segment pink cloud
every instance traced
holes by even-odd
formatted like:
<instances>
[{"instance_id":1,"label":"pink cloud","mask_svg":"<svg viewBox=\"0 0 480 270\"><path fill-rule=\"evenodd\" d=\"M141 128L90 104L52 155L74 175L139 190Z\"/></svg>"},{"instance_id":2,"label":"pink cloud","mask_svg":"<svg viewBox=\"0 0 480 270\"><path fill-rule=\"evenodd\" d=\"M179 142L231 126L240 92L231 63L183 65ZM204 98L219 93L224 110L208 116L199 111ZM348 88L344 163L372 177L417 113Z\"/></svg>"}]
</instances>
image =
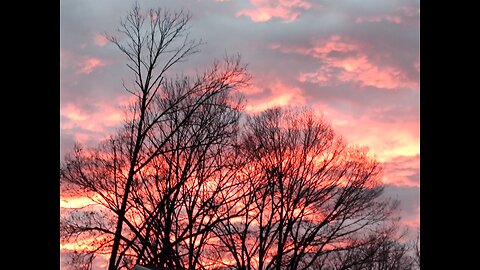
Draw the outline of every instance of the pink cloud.
<instances>
[{"instance_id":1,"label":"pink cloud","mask_svg":"<svg viewBox=\"0 0 480 270\"><path fill-rule=\"evenodd\" d=\"M75 68L75 75L84 74L88 75L95 70L99 68L99 67L106 66L106 61L96 57L91 56L79 55L73 52L63 48L60 48L60 68L62 69Z\"/></svg>"},{"instance_id":2,"label":"pink cloud","mask_svg":"<svg viewBox=\"0 0 480 270\"><path fill-rule=\"evenodd\" d=\"M321 61L322 66L313 72L300 73L298 80L302 82L307 81L324 85L328 85L333 84L336 79L345 82L356 82L362 87L371 86L384 89L394 89L402 87L411 88L418 88L418 83L409 79L401 70L393 66L380 66L370 57L364 52L364 45L335 35L325 40L318 40L310 47L297 47L291 48L287 47L283 47L277 44L270 45L270 48L278 50L284 53L295 53L312 57ZM348 55L337 57L331 55L333 53Z\"/></svg>"},{"instance_id":3,"label":"pink cloud","mask_svg":"<svg viewBox=\"0 0 480 270\"><path fill-rule=\"evenodd\" d=\"M105 66L105 63L100 59L98 58L92 57L84 60L80 63L80 68L76 70L78 71L75 73L80 74L89 74L94 70L98 68L98 67Z\"/></svg>"},{"instance_id":4,"label":"pink cloud","mask_svg":"<svg viewBox=\"0 0 480 270\"><path fill-rule=\"evenodd\" d=\"M108 41L104 35L97 33L95 33L93 37L94 41L95 44L101 47L105 46L108 42Z\"/></svg>"},{"instance_id":5,"label":"pink cloud","mask_svg":"<svg viewBox=\"0 0 480 270\"><path fill-rule=\"evenodd\" d=\"M88 117L80 110L82 109L78 108L75 104L71 103L69 104L68 104L62 108L61 109L61 115L66 117L74 121L82 121L86 119Z\"/></svg>"},{"instance_id":6,"label":"pink cloud","mask_svg":"<svg viewBox=\"0 0 480 270\"><path fill-rule=\"evenodd\" d=\"M60 110L60 114L69 120L73 121L75 124L80 126L86 130L89 130L95 132L100 132L103 130L102 126L114 126L120 123L123 119L123 113L121 109L116 106L104 103L96 104L96 110L92 113L87 113L84 109L73 103L69 103L62 106Z\"/></svg>"},{"instance_id":7,"label":"pink cloud","mask_svg":"<svg viewBox=\"0 0 480 270\"><path fill-rule=\"evenodd\" d=\"M306 102L303 92L300 88L287 85L282 82L278 80L268 80L267 79L268 83L258 82L252 86L241 90L242 93L247 95L247 103L245 108L247 112L251 113L255 113L269 108L280 106L297 105L304 105ZM261 96L263 89L271 89L271 93L269 95ZM255 97L248 98L248 95L254 95Z\"/></svg>"},{"instance_id":8,"label":"pink cloud","mask_svg":"<svg viewBox=\"0 0 480 270\"><path fill-rule=\"evenodd\" d=\"M413 88L416 87L416 83L407 79L407 77L398 69L391 66L381 67L372 62L366 54L361 54L357 56L339 60L330 61L331 66L340 68L343 70L340 74L339 79L343 81L354 81L358 82L363 86L371 86L384 89L393 89L401 87Z\"/></svg>"},{"instance_id":9,"label":"pink cloud","mask_svg":"<svg viewBox=\"0 0 480 270\"><path fill-rule=\"evenodd\" d=\"M311 8L312 4L308 2L300 0L250 0L250 3L256 8L252 9L243 9L236 13L237 17L241 16L245 16L250 17L251 20L255 22L265 22L270 20L274 18L278 18L286 22L291 22L296 20L301 13L301 10L307 10Z\"/></svg>"},{"instance_id":10,"label":"pink cloud","mask_svg":"<svg viewBox=\"0 0 480 270\"><path fill-rule=\"evenodd\" d=\"M387 184L399 186L416 187L420 187L420 177L419 173L420 161L420 154L410 156L396 156L392 157L384 162L384 171L383 182Z\"/></svg>"},{"instance_id":11,"label":"pink cloud","mask_svg":"<svg viewBox=\"0 0 480 270\"><path fill-rule=\"evenodd\" d=\"M417 83L407 78L405 74L399 69L391 66L381 67L372 62L366 54L362 54L342 59L336 59L326 56L323 60L324 65L313 72L301 73L298 78L301 82L307 81L320 84L321 85L327 85L331 84L333 79L335 79L346 82L358 82L362 87L371 86L383 89L395 89L400 87L413 88L417 88ZM341 71L337 74L334 74L332 70L337 68Z\"/></svg>"},{"instance_id":12,"label":"pink cloud","mask_svg":"<svg viewBox=\"0 0 480 270\"><path fill-rule=\"evenodd\" d=\"M419 154L420 147L419 142L418 122L413 121L402 123L396 123L373 121L366 117L362 117L362 118L354 120L347 118L343 124L344 125L335 125L335 122L333 123L337 130L347 138L349 142L360 145L368 146L373 154L381 161L385 161L397 156L413 156Z\"/></svg>"},{"instance_id":13,"label":"pink cloud","mask_svg":"<svg viewBox=\"0 0 480 270\"><path fill-rule=\"evenodd\" d=\"M415 69L419 72L420 72L420 60L419 59L415 61L414 64Z\"/></svg>"},{"instance_id":14,"label":"pink cloud","mask_svg":"<svg viewBox=\"0 0 480 270\"><path fill-rule=\"evenodd\" d=\"M79 105L74 103L70 103L62 104L60 110L60 114L63 118L60 127L61 132L70 133L68 132L73 132L75 140L81 143L84 143L91 140L94 141L99 141L109 135L107 130L118 126L123 121L124 117L122 110L117 104L125 102L123 98L119 98L115 105L112 105L104 103L95 104L96 110L93 112L88 112Z\"/></svg>"}]
</instances>

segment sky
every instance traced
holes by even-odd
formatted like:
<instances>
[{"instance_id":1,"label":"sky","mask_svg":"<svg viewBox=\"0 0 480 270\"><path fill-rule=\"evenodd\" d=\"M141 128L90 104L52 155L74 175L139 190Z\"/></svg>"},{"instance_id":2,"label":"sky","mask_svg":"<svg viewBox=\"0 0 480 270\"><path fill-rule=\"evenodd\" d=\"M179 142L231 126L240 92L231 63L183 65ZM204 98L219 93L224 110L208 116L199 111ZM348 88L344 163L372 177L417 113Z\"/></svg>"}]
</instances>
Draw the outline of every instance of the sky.
<instances>
[{"instance_id":1,"label":"sky","mask_svg":"<svg viewBox=\"0 0 480 270\"><path fill-rule=\"evenodd\" d=\"M186 65L182 65L178 72L186 72L205 69L216 59L220 59L226 54L239 53L253 76L251 87L241 90L246 98L246 112L253 113L275 106L297 105L310 107L324 114L337 132L353 144L367 147L384 166L385 195L401 201L401 222L409 227L414 235L419 224L420 114L420 58L419 54L420 10L419 0L175 0L139 1L142 8L164 8L174 11L182 9L191 13L190 37L204 41L200 53L190 56ZM135 1L119 0L60 0L60 159L71 149L76 141L91 146L115 132L123 120L122 107L128 104L130 96L122 89L122 81L132 80L124 56L101 35L105 32L114 33L120 20L133 5Z\"/></svg>"}]
</instances>

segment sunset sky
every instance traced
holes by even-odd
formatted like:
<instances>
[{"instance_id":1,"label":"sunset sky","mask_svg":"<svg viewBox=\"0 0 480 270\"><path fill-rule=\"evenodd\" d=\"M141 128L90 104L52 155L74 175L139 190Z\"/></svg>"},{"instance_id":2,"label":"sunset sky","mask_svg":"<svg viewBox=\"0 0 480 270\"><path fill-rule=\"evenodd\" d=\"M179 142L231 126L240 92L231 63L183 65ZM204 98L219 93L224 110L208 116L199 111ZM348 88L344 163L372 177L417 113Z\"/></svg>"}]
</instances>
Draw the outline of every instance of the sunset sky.
<instances>
[{"instance_id":1,"label":"sunset sky","mask_svg":"<svg viewBox=\"0 0 480 270\"><path fill-rule=\"evenodd\" d=\"M257 112L273 106L304 105L324 113L336 131L351 143L367 147L384 165L385 195L401 200L402 222L410 227L414 235L419 224L419 154L420 150L419 125L419 72L420 68L419 51L420 13L419 0L176 0L138 1L143 9L160 7L175 11L183 9L191 13L190 29L191 37L205 41L200 53L192 56L175 71L185 73L202 70L210 65L215 58L220 59L226 54L239 53L253 75L252 86L242 90L247 99L246 112ZM128 103L130 97L122 89L122 80L131 81L132 75L127 70L125 57L102 37L103 32L113 33L120 20L133 5L135 1L103 0L60 0L60 7L60 107L61 157L71 149L75 141L91 146L112 134L122 121L122 107Z\"/></svg>"}]
</instances>

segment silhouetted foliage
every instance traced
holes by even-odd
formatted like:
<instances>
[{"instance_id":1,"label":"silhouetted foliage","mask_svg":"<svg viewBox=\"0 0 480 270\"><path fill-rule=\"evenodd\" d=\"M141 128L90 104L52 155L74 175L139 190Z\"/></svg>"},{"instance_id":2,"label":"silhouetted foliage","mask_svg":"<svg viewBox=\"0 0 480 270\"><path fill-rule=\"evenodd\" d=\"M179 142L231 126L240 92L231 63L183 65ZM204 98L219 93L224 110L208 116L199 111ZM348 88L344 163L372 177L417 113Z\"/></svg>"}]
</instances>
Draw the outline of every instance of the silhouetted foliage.
<instances>
[{"instance_id":1,"label":"silhouetted foliage","mask_svg":"<svg viewBox=\"0 0 480 270\"><path fill-rule=\"evenodd\" d=\"M414 260L406 256L407 246L397 241L391 227L384 226L393 216L397 203L382 199L381 166L366 150L348 145L322 117L307 109L270 109L253 116L242 115L242 98L234 91L248 84L250 78L239 56L226 56L223 62L215 61L209 69L194 76L166 76L170 69L196 52L201 42L188 38L187 27L190 16L183 12L173 13L161 10L150 10L144 15L136 4L128 14L118 30L124 37L107 36L127 58L127 65L134 75L133 85L124 87L135 99L126 112L126 121L116 134L91 149L76 145L60 165L61 195L87 197L92 203L84 207L64 210L61 217L61 239L63 243L75 243L77 247L69 262L75 269L90 269L96 256L102 255L109 258L108 270L131 269L136 264L149 265L162 269L351 269L412 269Z\"/></svg>"}]
</instances>

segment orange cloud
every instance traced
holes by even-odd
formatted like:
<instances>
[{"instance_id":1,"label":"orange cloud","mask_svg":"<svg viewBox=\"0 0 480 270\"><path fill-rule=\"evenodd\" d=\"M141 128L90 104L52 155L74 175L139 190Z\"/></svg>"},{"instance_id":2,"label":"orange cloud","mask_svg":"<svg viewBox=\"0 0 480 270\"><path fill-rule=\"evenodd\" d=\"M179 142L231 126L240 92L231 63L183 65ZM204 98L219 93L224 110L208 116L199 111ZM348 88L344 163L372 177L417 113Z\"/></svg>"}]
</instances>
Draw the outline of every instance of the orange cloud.
<instances>
[{"instance_id":1,"label":"orange cloud","mask_svg":"<svg viewBox=\"0 0 480 270\"><path fill-rule=\"evenodd\" d=\"M92 244L97 241L99 241L102 239L107 239L109 238L97 236L99 237L93 238L78 239L76 242L68 243L61 243L59 248L63 251L73 251L78 250L87 251L94 250L96 247Z\"/></svg>"},{"instance_id":2,"label":"orange cloud","mask_svg":"<svg viewBox=\"0 0 480 270\"><path fill-rule=\"evenodd\" d=\"M376 115L378 109L373 109L368 112L364 116L360 117L340 111L327 104L318 104L312 107L316 110L324 113L327 119L331 120L331 124L336 131L347 139L349 143L369 147L370 152L376 156L377 160L384 162L398 156L415 156L419 154L420 150L420 136L418 119L406 119L401 122L389 121L380 121L373 119L369 115Z\"/></svg>"},{"instance_id":3,"label":"orange cloud","mask_svg":"<svg viewBox=\"0 0 480 270\"><path fill-rule=\"evenodd\" d=\"M371 86L384 89L395 89L400 87L413 88L417 88L417 83L410 80L397 68L391 66L381 67L373 63L366 54L361 54L361 55L344 59L330 61L331 66L340 68L343 70L340 74L339 79L343 81L353 81L358 82L363 86Z\"/></svg>"},{"instance_id":4,"label":"orange cloud","mask_svg":"<svg viewBox=\"0 0 480 270\"><path fill-rule=\"evenodd\" d=\"M86 119L87 117L79 108L74 105L75 104L69 103L71 104L68 104L61 109L61 115L65 116L74 121L82 121Z\"/></svg>"},{"instance_id":5,"label":"orange cloud","mask_svg":"<svg viewBox=\"0 0 480 270\"><path fill-rule=\"evenodd\" d=\"M303 96L303 92L300 88L288 86L277 80L272 83L266 85L258 86L260 85L255 86L245 89L243 93L248 94L254 93L258 97L258 93L262 93L265 88L271 89L271 94L267 96L259 98L253 99L248 97L246 108L245 108L247 112L254 113L270 108L280 106L297 105L301 105L305 104L305 97Z\"/></svg>"},{"instance_id":6,"label":"orange cloud","mask_svg":"<svg viewBox=\"0 0 480 270\"><path fill-rule=\"evenodd\" d=\"M73 196L60 196L60 207L63 208L80 208L93 205L98 205L93 200L99 201L103 199L97 194L89 194L87 198L87 196L81 196L77 197Z\"/></svg>"},{"instance_id":7,"label":"orange cloud","mask_svg":"<svg viewBox=\"0 0 480 270\"><path fill-rule=\"evenodd\" d=\"M273 18L278 18L286 22L290 22L295 21L300 14L300 10L307 10L311 8L312 4L308 2L300 0L251 0L250 3L256 8L252 9L246 9L238 11L236 14L237 17L241 16L245 16L249 17L254 22L265 22L270 20Z\"/></svg>"},{"instance_id":8,"label":"orange cloud","mask_svg":"<svg viewBox=\"0 0 480 270\"><path fill-rule=\"evenodd\" d=\"M418 155L420 147L419 142L419 135L416 131L418 124L417 122L401 124L397 123L375 122L364 118L353 121L348 121L342 126L337 126L336 130L338 130L352 143L368 146L373 154L375 154L378 160L385 161L393 157L400 156L411 156Z\"/></svg>"},{"instance_id":9,"label":"orange cloud","mask_svg":"<svg viewBox=\"0 0 480 270\"><path fill-rule=\"evenodd\" d=\"M418 82L410 80L400 69L392 66L381 66L375 63L363 50L362 45L334 35L328 39L316 41L311 48L293 48L283 47L277 44L270 45L270 48L278 50L284 53L295 53L313 57L321 61L322 66L313 72L300 73L298 80L302 82L307 81L324 85L330 85L336 80L359 83L361 87L370 86L385 89L394 89L402 87L409 88L418 88ZM340 56L334 56L333 54L340 54Z\"/></svg>"}]
</instances>

